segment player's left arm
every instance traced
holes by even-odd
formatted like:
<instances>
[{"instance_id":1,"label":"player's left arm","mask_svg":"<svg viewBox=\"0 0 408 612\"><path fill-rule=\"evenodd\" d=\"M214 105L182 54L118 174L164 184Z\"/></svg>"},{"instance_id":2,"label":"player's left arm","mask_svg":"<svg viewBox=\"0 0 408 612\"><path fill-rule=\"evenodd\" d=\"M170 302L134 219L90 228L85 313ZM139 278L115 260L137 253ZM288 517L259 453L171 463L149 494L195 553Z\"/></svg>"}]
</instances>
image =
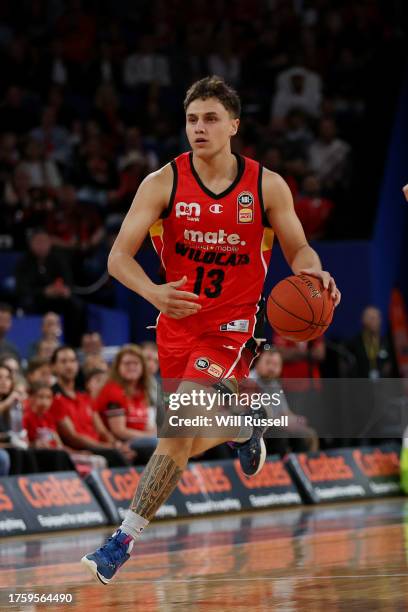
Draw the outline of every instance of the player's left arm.
<instances>
[{"instance_id":1,"label":"player's left arm","mask_svg":"<svg viewBox=\"0 0 408 612\"><path fill-rule=\"evenodd\" d=\"M334 279L329 272L323 270L319 257L315 250L308 244L303 228L295 211L292 195L287 184L281 176L264 168L263 174L262 189L265 211L269 222L277 236L286 259L295 275L306 273L321 279L324 287L329 289L336 306L340 303L341 296Z\"/></svg>"}]
</instances>

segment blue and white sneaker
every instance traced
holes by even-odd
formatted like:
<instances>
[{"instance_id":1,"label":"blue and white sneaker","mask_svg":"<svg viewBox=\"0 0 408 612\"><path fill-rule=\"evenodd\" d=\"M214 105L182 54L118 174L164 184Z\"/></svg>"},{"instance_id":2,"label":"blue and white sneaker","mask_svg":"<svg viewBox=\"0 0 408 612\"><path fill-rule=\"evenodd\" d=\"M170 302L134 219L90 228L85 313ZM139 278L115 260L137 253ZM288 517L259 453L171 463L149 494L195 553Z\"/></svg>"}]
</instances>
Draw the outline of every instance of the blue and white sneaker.
<instances>
[{"instance_id":1,"label":"blue and white sneaker","mask_svg":"<svg viewBox=\"0 0 408 612\"><path fill-rule=\"evenodd\" d=\"M81 563L87 567L94 577L105 585L110 582L119 568L130 558L130 554L134 544L134 541L132 537L118 529L107 541L106 544L92 553L87 554L81 559Z\"/></svg>"},{"instance_id":2,"label":"blue and white sneaker","mask_svg":"<svg viewBox=\"0 0 408 612\"><path fill-rule=\"evenodd\" d=\"M266 460L266 448L263 436L267 429L267 425L263 427L254 425L252 435L249 440L243 443L234 443L234 446L237 450L240 463L243 473L248 476L254 476L260 472ZM252 409L250 414L254 417L263 419L268 417L266 412L262 407L257 410Z\"/></svg>"}]
</instances>

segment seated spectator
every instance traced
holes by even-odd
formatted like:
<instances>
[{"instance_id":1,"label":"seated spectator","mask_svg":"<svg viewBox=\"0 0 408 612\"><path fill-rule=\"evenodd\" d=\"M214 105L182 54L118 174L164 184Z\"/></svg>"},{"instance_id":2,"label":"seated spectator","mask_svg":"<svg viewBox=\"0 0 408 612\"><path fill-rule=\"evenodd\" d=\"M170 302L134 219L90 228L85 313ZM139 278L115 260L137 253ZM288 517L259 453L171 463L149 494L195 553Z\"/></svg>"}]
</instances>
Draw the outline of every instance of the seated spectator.
<instances>
[{"instance_id":1,"label":"seated spectator","mask_svg":"<svg viewBox=\"0 0 408 612\"><path fill-rule=\"evenodd\" d=\"M41 121L41 125L32 130L31 135L32 139L41 144L50 159L65 165L67 163L70 153L69 138L69 134L66 128L57 124L57 117L56 110L51 107L45 107L42 112Z\"/></svg>"},{"instance_id":2,"label":"seated spectator","mask_svg":"<svg viewBox=\"0 0 408 612\"><path fill-rule=\"evenodd\" d=\"M123 79L126 86L131 89L136 89L140 95L143 91L143 87L165 87L170 85L170 72L169 63L167 57L159 53L156 48L153 36L145 34L140 38L137 51L126 58L123 67ZM143 101L146 102L146 97Z\"/></svg>"},{"instance_id":3,"label":"seated spectator","mask_svg":"<svg viewBox=\"0 0 408 612\"><path fill-rule=\"evenodd\" d=\"M18 166L27 172L30 178L30 185L33 187L44 188L52 193L62 185L62 178L56 163L52 160L47 158L43 144L33 139L29 139L24 150L24 155L22 160Z\"/></svg>"},{"instance_id":4,"label":"seated spectator","mask_svg":"<svg viewBox=\"0 0 408 612\"><path fill-rule=\"evenodd\" d=\"M29 352L30 357L38 352L40 342L45 340L53 344L53 351L60 343L62 332L62 324L60 315L53 312L48 312L43 317L41 327L41 336L38 341L34 342L30 347Z\"/></svg>"},{"instance_id":5,"label":"seated spectator","mask_svg":"<svg viewBox=\"0 0 408 612\"><path fill-rule=\"evenodd\" d=\"M381 335L381 331L382 319L381 312L377 307L369 305L363 310L361 323L362 327L361 331L353 340L348 343L348 348L355 358L354 364L350 373L354 377L371 379L393 377L397 376L396 368L391 347L387 338Z\"/></svg>"},{"instance_id":6,"label":"seated spectator","mask_svg":"<svg viewBox=\"0 0 408 612\"><path fill-rule=\"evenodd\" d=\"M282 431L283 436L278 438L265 436L268 453L277 453L313 451L318 450L318 439L315 431L308 426L306 418L295 414L290 410L285 394L281 392L282 384L280 379L282 372L283 361L282 356L278 349L272 348L269 350L263 350L255 363L254 374L252 378L257 384L257 392L272 394L279 393L281 401L279 406L267 408L268 416L278 417L284 415L288 415L289 427ZM286 437L288 432L292 437ZM273 414L269 414L272 410Z\"/></svg>"},{"instance_id":7,"label":"seated spectator","mask_svg":"<svg viewBox=\"0 0 408 612\"><path fill-rule=\"evenodd\" d=\"M297 342L286 339L274 333L273 339L274 345L278 348L282 355L283 360L282 377L285 381L287 391L302 393L311 389L320 389L320 365L325 357L325 342L323 336L309 342Z\"/></svg>"},{"instance_id":8,"label":"seated spectator","mask_svg":"<svg viewBox=\"0 0 408 612\"><path fill-rule=\"evenodd\" d=\"M159 368L158 351L157 344L152 341L143 341L141 345L143 357L146 363L147 371L150 376L155 378L159 376Z\"/></svg>"},{"instance_id":9,"label":"seated spectator","mask_svg":"<svg viewBox=\"0 0 408 612\"><path fill-rule=\"evenodd\" d=\"M53 394L51 386L45 382L36 382L30 388L29 397L25 405L23 420L24 429L26 429L29 442L36 448L61 448L63 445L57 431L57 424L52 411L50 410L53 402Z\"/></svg>"},{"instance_id":10,"label":"seated spectator","mask_svg":"<svg viewBox=\"0 0 408 612\"><path fill-rule=\"evenodd\" d=\"M85 358L81 368L85 377L91 370L96 369L102 370L107 372L109 368L108 364L102 354L88 354Z\"/></svg>"},{"instance_id":11,"label":"seated spectator","mask_svg":"<svg viewBox=\"0 0 408 612\"><path fill-rule=\"evenodd\" d=\"M6 339L6 335L10 330L12 326L12 309L10 305L5 303L0 303L0 358L6 355L13 355L16 359L20 360L20 356L17 347L11 342Z\"/></svg>"},{"instance_id":12,"label":"seated spectator","mask_svg":"<svg viewBox=\"0 0 408 612\"><path fill-rule=\"evenodd\" d=\"M155 406L157 408L160 402L159 393L159 380L160 376L157 343L150 341L146 341L141 344L142 352L150 379L149 391L149 395L151 406Z\"/></svg>"},{"instance_id":13,"label":"seated spectator","mask_svg":"<svg viewBox=\"0 0 408 612\"><path fill-rule=\"evenodd\" d=\"M20 392L15 387L13 373L6 365L0 363L0 434L2 434L3 442L7 441L20 448L27 448L27 443L25 433L23 430L22 421L23 412L22 407L22 398Z\"/></svg>"},{"instance_id":14,"label":"seated spectator","mask_svg":"<svg viewBox=\"0 0 408 612\"><path fill-rule=\"evenodd\" d=\"M130 155L137 153L142 160L142 165L146 168L149 173L158 169L159 165L159 161L155 152L147 147L143 140L141 131L139 127L133 125L126 128L124 147L118 158L118 167L119 171L124 170L129 165Z\"/></svg>"},{"instance_id":15,"label":"seated spectator","mask_svg":"<svg viewBox=\"0 0 408 612\"><path fill-rule=\"evenodd\" d=\"M307 238L310 240L318 239L324 236L330 216L332 212L334 205L332 201L321 196L320 186L320 182L317 176L313 174L309 174L303 180L301 192L295 201L295 210L301 222Z\"/></svg>"},{"instance_id":16,"label":"seated spectator","mask_svg":"<svg viewBox=\"0 0 408 612\"><path fill-rule=\"evenodd\" d=\"M283 147L285 156L287 159L300 158L306 159L308 150L314 138L312 131L309 126L308 118L304 112L298 109L293 109L286 118L286 128L283 137Z\"/></svg>"},{"instance_id":17,"label":"seated spectator","mask_svg":"<svg viewBox=\"0 0 408 612\"><path fill-rule=\"evenodd\" d=\"M103 348L103 343L102 338L99 332L87 332L82 335L81 340L80 349L78 352L78 356L81 363L84 363L88 356L102 356Z\"/></svg>"},{"instance_id":18,"label":"seated spectator","mask_svg":"<svg viewBox=\"0 0 408 612\"><path fill-rule=\"evenodd\" d=\"M101 415L110 430L118 440L130 441L130 446L136 450L139 459L143 456L144 461L147 461L157 445L156 430L152 423L149 396L149 377L141 348L135 345L125 345L118 353L114 359L108 381L101 391L95 402L95 407Z\"/></svg>"},{"instance_id":19,"label":"seated spectator","mask_svg":"<svg viewBox=\"0 0 408 612\"><path fill-rule=\"evenodd\" d=\"M79 299L72 295L72 273L63 255L52 248L50 236L43 229L37 229L30 238L29 245L29 251L18 261L16 269L16 292L19 304L26 312L40 313L54 311L64 315L64 338L75 346L78 346L83 323L83 306Z\"/></svg>"},{"instance_id":20,"label":"seated spectator","mask_svg":"<svg viewBox=\"0 0 408 612\"><path fill-rule=\"evenodd\" d=\"M23 428L23 417L22 398L19 391L14 388L13 376L11 370L4 365L0 365L0 446L7 449L9 460L9 474L35 473L40 469L34 453L28 449L28 441L26 432Z\"/></svg>"},{"instance_id":21,"label":"seated spectator","mask_svg":"<svg viewBox=\"0 0 408 612\"><path fill-rule=\"evenodd\" d=\"M268 148L264 153L262 160L262 165L270 170L282 175L289 187L291 191L293 197L296 197L299 189L298 184L294 176L287 173L287 169L285 163L282 150L278 146L274 146Z\"/></svg>"},{"instance_id":22,"label":"seated spectator","mask_svg":"<svg viewBox=\"0 0 408 612\"><path fill-rule=\"evenodd\" d=\"M70 470L74 468L82 474L86 474L92 469L102 469L108 466L105 458L99 455L93 455L85 451L76 451L64 446L57 430L57 424L52 412L53 394L51 386L44 382L34 383L30 392L30 396L26 404L24 416L24 425L27 431L31 447L36 449L35 456L38 464L47 462L47 471Z\"/></svg>"},{"instance_id":23,"label":"seated spectator","mask_svg":"<svg viewBox=\"0 0 408 612\"><path fill-rule=\"evenodd\" d=\"M108 371L106 370L96 368L88 371L85 375L85 387L86 391L92 400L96 400L100 392L106 383L108 376Z\"/></svg>"},{"instance_id":24,"label":"seated spectator","mask_svg":"<svg viewBox=\"0 0 408 612\"><path fill-rule=\"evenodd\" d=\"M8 355L6 354L1 357L0 361L0 365L4 365L9 368L13 375L13 380L15 384L19 383L24 382L24 378L20 363L15 357L14 355Z\"/></svg>"},{"instance_id":25,"label":"seated spectator","mask_svg":"<svg viewBox=\"0 0 408 612\"><path fill-rule=\"evenodd\" d=\"M109 193L110 206L118 212L123 211L127 211L140 184L145 177L148 169L146 164L146 160L144 155L137 151L132 151L122 160L122 168L119 174L119 185L117 189Z\"/></svg>"},{"instance_id":26,"label":"seated spectator","mask_svg":"<svg viewBox=\"0 0 408 612\"><path fill-rule=\"evenodd\" d=\"M94 208L90 206L80 206L77 200L76 192L73 186L69 185L65 185L58 190L57 199L58 205L48 216L46 228L51 238L53 245L71 251L75 251L80 257L85 252L98 246L104 236L104 231L101 218ZM74 263L79 264L80 260Z\"/></svg>"},{"instance_id":27,"label":"seated spectator","mask_svg":"<svg viewBox=\"0 0 408 612\"><path fill-rule=\"evenodd\" d=\"M284 119L292 109L301 109L303 112L312 117L317 117L320 111L321 97L321 93L319 83L319 77L314 73L300 67L295 67L280 74L277 79L277 91L272 103L271 112L271 117L272 121Z\"/></svg>"},{"instance_id":28,"label":"seated spectator","mask_svg":"<svg viewBox=\"0 0 408 612\"><path fill-rule=\"evenodd\" d=\"M60 343L54 340L50 339L43 339L38 342L37 351L33 356L41 359L45 359L50 362L53 353L58 346L60 346Z\"/></svg>"},{"instance_id":29,"label":"seated spectator","mask_svg":"<svg viewBox=\"0 0 408 612\"><path fill-rule=\"evenodd\" d=\"M209 55L208 61L209 73L211 74L215 74L221 77L227 82L233 86L235 86L239 83L241 69L239 56L232 51L231 43L222 36L218 42L214 47L214 52Z\"/></svg>"},{"instance_id":30,"label":"seated spectator","mask_svg":"<svg viewBox=\"0 0 408 612\"><path fill-rule=\"evenodd\" d=\"M120 99L112 83L104 83L99 85L96 91L94 99L94 105L93 116L99 124L104 132L110 135L113 141L117 140L123 128L121 117Z\"/></svg>"},{"instance_id":31,"label":"seated spectator","mask_svg":"<svg viewBox=\"0 0 408 612\"><path fill-rule=\"evenodd\" d=\"M57 381L53 389L55 394L52 408L52 412L57 423L58 432L64 444L73 449L90 451L105 457L111 467L127 465L127 461L121 451L122 445L117 445L112 434L104 426L98 413L92 408L92 399L86 394L76 390L75 383L79 368L78 360L73 349L65 345L56 349L51 360Z\"/></svg>"},{"instance_id":32,"label":"seated spectator","mask_svg":"<svg viewBox=\"0 0 408 612\"><path fill-rule=\"evenodd\" d=\"M47 384L50 386L54 385L55 380L53 376L51 367L49 359L38 357L33 357L28 363L25 374L29 387L37 383L42 382Z\"/></svg>"},{"instance_id":33,"label":"seated spectator","mask_svg":"<svg viewBox=\"0 0 408 612\"><path fill-rule=\"evenodd\" d=\"M0 209L0 224L2 236L7 236L11 241L10 246L15 249L19 249L24 243L23 219L26 211L32 204L32 192L29 174L22 168L17 166L14 170L4 177L4 184L0 179L0 198L2 202Z\"/></svg>"},{"instance_id":34,"label":"seated spectator","mask_svg":"<svg viewBox=\"0 0 408 612\"><path fill-rule=\"evenodd\" d=\"M343 192L349 181L350 163L350 145L336 136L336 125L333 119L329 118L322 118L319 124L318 139L311 146L309 150L309 164L312 171L316 174L320 181L324 192L335 195L337 191Z\"/></svg>"}]
</instances>

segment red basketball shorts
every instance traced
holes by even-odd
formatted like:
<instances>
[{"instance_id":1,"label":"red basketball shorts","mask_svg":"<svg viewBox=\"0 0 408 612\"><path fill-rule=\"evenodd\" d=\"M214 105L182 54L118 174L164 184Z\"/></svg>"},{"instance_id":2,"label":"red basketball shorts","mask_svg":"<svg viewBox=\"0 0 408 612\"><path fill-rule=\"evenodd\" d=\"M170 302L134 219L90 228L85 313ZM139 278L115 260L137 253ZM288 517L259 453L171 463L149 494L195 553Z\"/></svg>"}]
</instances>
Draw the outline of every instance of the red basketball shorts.
<instances>
[{"instance_id":1,"label":"red basketball shorts","mask_svg":"<svg viewBox=\"0 0 408 612\"><path fill-rule=\"evenodd\" d=\"M251 334L238 332L223 332L215 330L205 331L206 326L202 326L201 333L189 327L187 319L175 320L167 320L162 317L157 328L157 341L161 376L163 380L168 379L209 381L213 384L223 379L233 377L240 380L248 376L251 363L256 355L256 343Z\"/></svg>"}]
</instances>

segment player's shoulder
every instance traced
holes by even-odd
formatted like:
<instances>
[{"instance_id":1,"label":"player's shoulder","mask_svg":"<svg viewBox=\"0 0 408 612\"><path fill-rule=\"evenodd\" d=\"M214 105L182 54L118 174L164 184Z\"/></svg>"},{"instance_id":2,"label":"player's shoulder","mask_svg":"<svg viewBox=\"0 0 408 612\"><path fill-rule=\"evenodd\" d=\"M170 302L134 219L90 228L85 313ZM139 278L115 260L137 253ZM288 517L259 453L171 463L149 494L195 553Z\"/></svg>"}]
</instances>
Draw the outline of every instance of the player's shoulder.
<instances>
[{"instance_id":1,"label":"player's shoulder","mask_svg":"<svg viewBox=\"0 0 408 612\"><path fill-rule=\"evenodd\" d=\"M293 199L292 198L289 186L283 177L279 174L273 171L263 167L262 178L262 187L263 197L267 198L266 202L279 202Z\"/></svg>"},{"instance_id":2,"label":"player's shoulder","mask_svg":"<svg viewBox=\"0 0 408 612\"><path fill-rule=\"evenodd\" d=\"M173 163L169 162L157 170L148 174L143 180L142 185L147 186L150 188L165 189L169 187L171 189L173 184L174 178L174 174Z\"/></svg>"},{"instance_id":3,"label":"player's shoulder","mask_svg":"<svg viewBox=\"0 0 408 612\"><path fill-rule=\"evenodd\" d=\"M283 185L287 185L287 184L283 177L279 174L269 169L264 166L262 174L263 181L263 185L270 186L268 187L276 188Z\"/></svg>"}]
</instances>

